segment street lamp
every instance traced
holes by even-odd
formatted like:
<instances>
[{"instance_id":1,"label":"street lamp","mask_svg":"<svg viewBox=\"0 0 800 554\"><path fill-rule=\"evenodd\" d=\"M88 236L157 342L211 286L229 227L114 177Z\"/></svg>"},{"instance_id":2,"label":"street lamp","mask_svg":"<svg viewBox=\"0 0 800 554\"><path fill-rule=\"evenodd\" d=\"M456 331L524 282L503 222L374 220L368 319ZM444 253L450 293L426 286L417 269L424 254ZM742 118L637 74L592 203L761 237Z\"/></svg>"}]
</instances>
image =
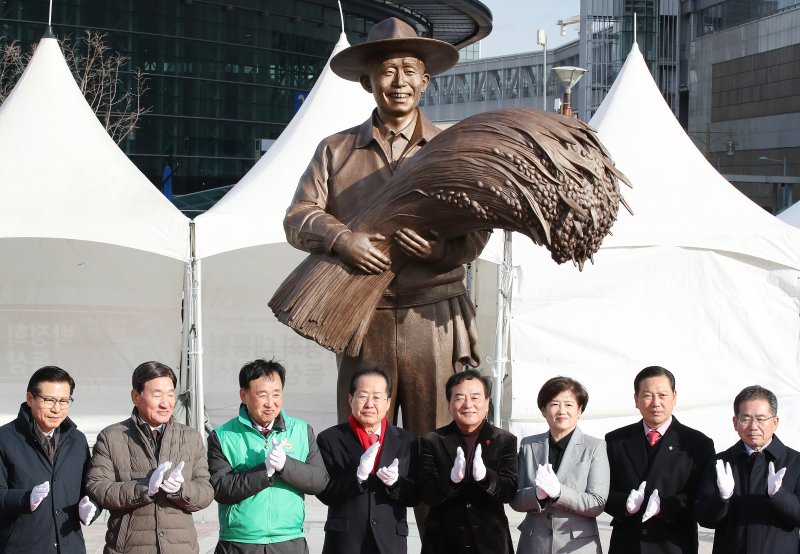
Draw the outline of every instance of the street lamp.
<instances>
[{"instance_id":1,"label":"street lamp","mask_svg":"<svg viewBox=\"0 0 800 554\"><path fill-rule=\"evenodd\" d=\"M547 78L547 64L546 60L547 54L547 46L546 31L543 29L538 29L537 34L537 44L543 47L543 64L542 81L543 103L543 110L547 112L547 96L546 92Z\"/></svg>"},{"instance_id":2,"label":"street lamp","mask_svg":"<svg viewBox=\"0 0 800 554\"><path fill-rule=\"evenodd\" d=\"M554 71L564 87L563 100L561 108L561 115L572 116L572 105L571 103L572 89L587 71L586 69L572 66L553 67Z\"/></svg>"},{"instance_id":3,"label":"street lamp","mask_svg":"<svg viewBox=\"0 0 800 554\"><path fill-rule=\"evenodd\" d=\"M792 203L791 194L792 190L790 185L787 183L781 183L781 207L776 209L776 213L788 207ZM767 161L783 164L783 177L787 177L787 158L785 157L781 160L770 158L766 156L762 156L758 158L761 161ZM776 183L774 203L777 205L777 185Z\"/></svg>"},{"instance_id":4,"label":"street lamp","mask_svg":"<svg viewBox=\"0 0 800 554\"><path fill-rule=\"evenodd\" d=\"M759 157L760 162L761 161L769 161L777 163L782 163L783 167L783 177L787 176L787 160L785 156L782 160L780 160L771 158L764 156Z\"/></svg>"},{"instance_id":5,"label":"street lamp","mask_svg":"<svg viewBox=\"0 0 800 554\"><path fill-rule=\"evenodd\" d=\"M704 131L686 132L691 138L699 140L703 142L704 150L704 155L709 162L711 162L712 154L712 145L720 139L726 139L726 155L730 157L734 156L736 152L736 143L732 130L724 131L711 131L709 123ZM716 134L723 135L715 138L711 136ZM704 135L704 139L700 137Z\"/></svg>"}]
</instances>

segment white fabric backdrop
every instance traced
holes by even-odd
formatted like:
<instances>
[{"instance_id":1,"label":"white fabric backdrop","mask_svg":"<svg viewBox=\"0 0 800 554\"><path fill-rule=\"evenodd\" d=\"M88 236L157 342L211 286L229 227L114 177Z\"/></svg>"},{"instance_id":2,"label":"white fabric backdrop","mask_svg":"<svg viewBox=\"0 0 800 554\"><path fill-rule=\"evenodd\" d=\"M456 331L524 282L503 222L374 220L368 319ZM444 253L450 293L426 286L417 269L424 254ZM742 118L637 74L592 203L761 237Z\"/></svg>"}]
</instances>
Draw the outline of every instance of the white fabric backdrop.
<instances>
[{"instance_id":1,"label":"white fabric backdrop","mask_svg":"<svg viewBox=\"0 0 800 554\"><path fill-rule=\"evenodd\" d=\"M60 365L76 379L75 404L70 413L88 435L130 413L130 376L135 365L153 358L177 367L181 341L181 304L184 268L189 255L188 220L158 192L108 136L76 86L55 38L43 38L21 80L0 108L0 260L0 361L5 369L0 374L1 422L15 417L31 373L43 365Z\"/></svg>"}]
</instances>

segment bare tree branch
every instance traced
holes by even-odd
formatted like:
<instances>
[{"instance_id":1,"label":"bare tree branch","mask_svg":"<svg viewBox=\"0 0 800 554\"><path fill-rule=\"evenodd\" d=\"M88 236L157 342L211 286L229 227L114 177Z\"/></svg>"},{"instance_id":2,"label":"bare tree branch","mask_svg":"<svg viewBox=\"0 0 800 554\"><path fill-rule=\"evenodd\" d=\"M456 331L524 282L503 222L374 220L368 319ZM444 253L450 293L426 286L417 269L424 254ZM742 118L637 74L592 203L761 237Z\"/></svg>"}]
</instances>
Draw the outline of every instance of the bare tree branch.
<instances>
[{"instance_id":1,"label":"bare tree branch","mask_svg":"<svg viewBox=\"0 0 800 554\"><path fill-rule=\"evenodd\" d=\"M137 128L138 121L141 116L151 112L152 108L143 103L144 95L149 91L146 75L138 68L129 73L125 71L129 58L113 50L106 42L107 34L85 29L80 39L74 40L68 35L60 43L66 62L87 102L114 141L119 143ZM0 36L0 104L6 98L18 80L32 55L23 53L18 41L4 42Z\"/></svg>"}]
</instances>

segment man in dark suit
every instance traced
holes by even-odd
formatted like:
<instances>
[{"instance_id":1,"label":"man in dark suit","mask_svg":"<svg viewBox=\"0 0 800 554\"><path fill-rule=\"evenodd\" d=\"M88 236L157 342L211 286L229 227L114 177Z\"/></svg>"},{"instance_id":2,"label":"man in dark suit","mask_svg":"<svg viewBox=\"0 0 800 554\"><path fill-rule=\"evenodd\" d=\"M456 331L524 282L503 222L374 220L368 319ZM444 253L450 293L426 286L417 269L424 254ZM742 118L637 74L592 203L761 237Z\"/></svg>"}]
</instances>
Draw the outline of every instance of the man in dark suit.
<instances>
[{"instance_id":1,"label":"man in dark suit","mask_svg":"<svg viewBox=\"0 0 800 554\"><path fill-rule=\"evenodd\" d=\"M609 496L604 510L613 517L609 554L698 553L697 523L691 514L698 482L707 463L713 459L714 453L713 441L703 434L680 423L672 414L676 401L675 380L673 373L663 367L651 366L640 371L634 379L634 402L643 420L611 432L605 436L611 473Z\"/></svg>"},{"instance_id":2,"label":"man in dark suit","mask_svg":"<svg viewBox=\"0 0 800 554\"><path fill-rule=\"evenodd\" d=\"M717 462L708 466L699 486L695 506L696 519L704 526L715 529L713 553L724 554L796 553L798 549L798 530L800 526L800 453L786 446L774 435L779 423L777 414L778 404L776 396L770 391L757 385L744 388L735 398L733 424L740 440L729 449L717 455Z\"/></svg>"},{"instance_id":3,"label":"man in dark suit","mask_svg":"<svg viewBox=\"0 0 800 554\"><path fill-rule=\"evenodd\" d=\"M430 506L422 542L422 554L503 554L514 553L504 505L512 500L516 493L518 469L516 436L486 422L492 383L475 370L470 369L452 375L445 385L446 397L453 420L450 424L425 435L420 440L421 473L419 478L422 498Z\"/></svg>"},{"instance_id":4,"label":"man in dark suit","mask_svg":"<svg viewBox=\"0 0 800 554\"><path fill-rule=\"evenodd\" d=\"M317 442L330 479L324 491L316 496L328 506L323 554L398 554L407 552L408 523L406 507L414 506L418 501L418 491L415 477L417 470L417 442L412 434L387 422L386 417L391 400L392 383L388 374L381 369L364 369L352 375L348 400L351 408L349 421L328 429L318 435Z\"/></svg>"}]
</instances>

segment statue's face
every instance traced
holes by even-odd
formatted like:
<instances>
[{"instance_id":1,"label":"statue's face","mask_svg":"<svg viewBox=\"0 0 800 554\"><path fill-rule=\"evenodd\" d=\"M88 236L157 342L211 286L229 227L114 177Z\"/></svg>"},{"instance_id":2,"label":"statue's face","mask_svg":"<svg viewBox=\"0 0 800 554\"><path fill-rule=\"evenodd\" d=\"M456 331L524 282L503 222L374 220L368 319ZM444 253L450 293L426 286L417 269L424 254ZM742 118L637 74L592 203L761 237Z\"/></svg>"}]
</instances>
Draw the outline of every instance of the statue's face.
<instances>
[{"instance_id":1,"label":"statue's face","mask_svg":"<svg viewBox=\"0 0 800 554\"><path fill-rule=\"evenodd\" d=\"M410 53L389 54L383 61L373 63L370 67L369 75L362 76L361 85L374 96L379 114L385 122L391 118L403 117L415 110L419 103L422 93L428 85L430 77L425 71L424 62Z\"/></svg>"}]
</instances>

